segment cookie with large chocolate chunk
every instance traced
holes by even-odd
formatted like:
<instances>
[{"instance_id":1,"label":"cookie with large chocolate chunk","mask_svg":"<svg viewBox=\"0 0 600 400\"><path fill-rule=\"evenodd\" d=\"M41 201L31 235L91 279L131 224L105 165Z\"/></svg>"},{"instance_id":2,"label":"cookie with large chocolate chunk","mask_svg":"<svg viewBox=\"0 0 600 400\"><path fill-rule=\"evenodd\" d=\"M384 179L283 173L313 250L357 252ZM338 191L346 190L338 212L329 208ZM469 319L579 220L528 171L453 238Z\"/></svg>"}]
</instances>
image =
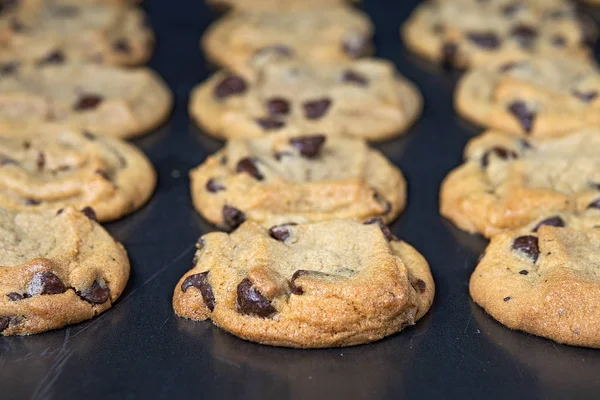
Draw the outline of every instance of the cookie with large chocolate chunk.
<instances>
[{"instance_id":1,"label":"cookie with large chocolate chunk","mask_svg":"<svg viewBox=\"0 0 600 400\"><path fill-rule=\"evenodd\" d=\"M284 133L294 135L302 135L314 133L361 138L369 140L384 140L404 133L420 115L422 108L422 96L413 84L398 74L393 64L382 60L369 59L316 66L298 61L283 61L270 63L257 67L247 74L242 75L229 72L219 72L205 82L196 87L192 93L189 108L190 116L209 134L220 138L253 137Z\"/></svg>"},{"instance_id":2,"label":"cookie with large chocolate chunk","mask_svg":"<svg viewBox=\"0 0 600 400\"><path fill-rule=\"evenodd\" d=\"M411 246L393 237L386 237L379 223L362 224L351 220L333 220L322 222L265 228L253 222L247 222L231 234L211 233L203 236L203 245L198 250L191 270L182 277L174 291L173 306L179 316L196 320L211 319L216 325L241 338L269 345L308 348L349 346L376 341L416 323L430 308L434 294L434 283L426 260Z\"/></svg>"},{"instance_id":3,"label":"cookie with large chocolate chunk","mask_svg":"<svg viewBox=\"0 0 600 400\"><path fill-rule=\"evenodd\" d=\"M448 218L462 229L472 233L478 232L489 238L502 231L526 226L541 217L563 212L589 215L600 214L600 159L598 155L600 148L600 131L595 127L558 138L525 140L493 131L488 132L474 139L467 145L464 164L452 171L442 183L440 198L441 214ZM546 225L560 226L561 221L547 221Z\"/></svg>"},{"instance_id":4,"label":"cookie with large chocolate chunk","mask_svg":"<svg viewBox=\"0 0 600 400\"><path fill-rule=\"evenodd\" d=\"M130 267L126 252L122 245L114 240L100 225L91 218L93 210L89 209L82 212L70 206L59 212L12 212L0 207L0 236L2 243L0 250L0 334L5 336L34 334L62 327L92 318L110 308L121 294L128 280Z\"/></svg>"},{"instance_id":5,"label":"cookie with large chocolate chunk","mask_svg":"<svg viewBox=\"0 0 600 400\"><path fill-rule=\"evenodd\" d=\"M0 126L34 125L41 122L51 122L70 125L101 135L128 138L143 134L163 123L170 113L173 101L171 91L157 74L147 68L127 69L100 65L70 63L36 67L28 66L17 69L0 80Z\"/></svg>"},{"instance_id":6,"label":"cookie with large chocolate chunk","mask_svg":"<svg viewBox=\"0 0 600 400\"><path fill-rule=\"evenodd\" d=\"M554 55L559 57L583 59L592 57L590 46L594 44L597 34L594 23L580 17L571 3L564 0L495 0L491 1L473 0L434 0L421 3L402 27L402 35L405 45L412 51L430 60L449 67L468 68L484 64L492 60L518 58L529 55Z\"/></svg>"},{"instance_id":7,"label":"cookie with large chocolate chunk","mask_svg":"<svg viewBox=\"0 0 600 400\"><path fill-rule=\"evenodd\" d=\"M194 206L204 217L212 223L233 229L246 220L276 223L314 221L341 218L352 218L363 220L378 216L388 223L395 219L405 206L406 184L401 172L379 152L369 148L365 142L357 139L327 138L321 135L297 136L278 136L250 139L235 139L228 141L224 149L209 157L205 162L190 172L191 190Z\"/></svg>"},{"instance_id":8,"label":"cookie with large chocolate chunk","mask_svg":"<svg viewBox=\"0 0 600 400\"><path fill-rule=\"evenodd\" d=\"M504 61L491 63L471 70L465 74L459 83L455 95L455 107L460 115L480 125L501 130L514 135L537 137L562 136L574 130L592 126L600 126L600 72L595 64L569 58L549 57L535 57L508 62Z\"/></svg>"}]
</instances>

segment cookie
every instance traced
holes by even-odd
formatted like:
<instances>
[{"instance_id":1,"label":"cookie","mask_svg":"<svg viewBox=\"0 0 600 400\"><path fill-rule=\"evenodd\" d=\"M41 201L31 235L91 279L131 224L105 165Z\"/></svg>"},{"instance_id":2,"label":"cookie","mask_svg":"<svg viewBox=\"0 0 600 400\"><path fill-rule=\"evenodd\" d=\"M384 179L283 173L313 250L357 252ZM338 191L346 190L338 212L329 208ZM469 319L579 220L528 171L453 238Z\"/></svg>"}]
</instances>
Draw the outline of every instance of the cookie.
<instances>
[{"instance_id":1,"label":"cookie","mask_svg":"<svg viewBox=\"0 0 600 400\"><path fill-rule=\"evenodd\" d=\"M232 230L245 220L273 223L316 221L341 218L354 218L361 220L379 216L389 224L404 208L406 196L406 184L400 171L379 152L368 147L364 141L355 139L327 138L321 135L294 137L279 136L253 139L235 139L228 142L223 150L209 157L203 164L191 171L190 175L192 196L195 208L210 222Z\"/></svg>"},{"instance_id":2,"label":"cookie","mask_svg":"<svg viewBox=\"0 0 600 400\"><path fill-rule=\"evenodd\" d=\"M239 72L247 71L256 60L268 57L271 53L294 56L298 59L315 63L338 62L370 55L373 51L371 41L373 27L367 15L353 8L340 6L319 8L318 10L298 10L267 12L235 11L227 14L212 24L207 30L202 38L201 45L206 56L213 62L228 69Z\"/></svg>"},{"instance_id":3,"label":"cookie","mask_svg":"<svg viewBox=\"0 0 600 400\"><path fill-rule=\"evenodd\" d=\"M469 120L483 126L497 129L516 135L539 137L560 136L574 130L592 126L600 126L600 72L595 64L583 62L575 59L552 57L533 57L511 62L496 62L470 70L459 82L455 95L455 106L459 114Z\"/></svg>"},{"instance_id":4,"label":"cookie","mask_svg":"<svg viewBox=\"0 0 600 400\"><path fill-rule=\"evenodd\" d=\"M466 148L464 164L451 172L442 183L440 197L441 214L456 224L459 228L472 233L482 233L486 238L505 230L515 229L526 225L546 214L560 212L580 213L589 210L600 213L600 131L596 129L587 129L559 138L526 140L491 131L470 141Z\"/></svg>"},{"instance_id":5,"label":"cookie","mask_svg":"<svg viewBox=\"0 0 600 400\"><path fill-rule=\"evenodd\" d=\"M173 100L170 90L158 75L146 68L128 69L100 65L68 63L64 64L40 67L15 67L9 71L0 72L0 124L9 126L50 122L66 124L81 128L91 133L124 138L128 138L144 134L162 124L170 113Z\"/></svg>"},{"instance_id":6,"label":"cookie","mask_svg":"<svg viewBox=\"0 0 600 400\"><path fill-rule=\"evenodd\" d=\"M561 343L596 348L600 347L600 309L597 304L600 293L600 228L579 229L566 226L542 225L534 232L514 231L504 232L493 237L482 259L471 276L470 291L473 300L482 307L494 318L510 328L545 337Z\"/></svg>"},{"instance_id":7,"label":"cookie","mask_svg":"<svg viewBox=\"0 0 600 400\"><path fill-rule=\"evenodd\" d=\"M315 9L337 5L344 5L352 2L345 0L267 0L206 0L209 5L223 9L229 9L253 11L281 11Z\"/></svg>"},{"instance_id":8,"label":"cookie","mask_svg":"<svg viewBox=\"0 0 600 400\"><path fill-rule=\"evenodd\" d=\"M62 327L92 318L109 309L122 293L129 276L130 265L125 249L108 234L93 218L93 210L89 208L79 211L70 206L59 212L14 212L0 208L0 235L2 243L0 250L0 327L0 334L5 336L34 334Z\"/></svg>"},{"instance_id":9,"label":"cookie","mask_svg":"<svg viewBox=\"0 0 600 400\"><path fill-rule=\"evenodd\" d=\"M381 221L364 224L351 220L334 220L307 224L275 226L269 229L249 220L231 234L211 233L200 238L192 269L181 278L174 291L173 306L179 316L196 320L211 319L216 325L241 338L269 345L307 348L348 346L376 341L412 325L426 313L433 301L434 285L426 260L412 247L394 237Z\"/></svg>"},{"instance_id":10,"label":"cookie","mask_svg":"<svg viewBox=\"0 0 600 400\"><path fill-rule=\"evenodd\" d=\"M59 1L38 2L39 6L32 5L20 7L14 12L0 14L0 60L3 64L14 63L51 64L67 60L126 66L144 64L151 56L154 40L152 31L148 26L145 14L140 9L133 7L126 7L107 4L82 4L73 1L66 4Z\"/></svg>"},{"instance_id":11,"label":"cookie","mask_svg":"<svg viewBox=\"0 0 600 400\"><path fill-rule=\"evenodd\" d=\"M17 130L0 128L0 207L15 212L26 212L48 210L56 211L70 205L79 208L92 207L99 221L103 222L118 219L137 210L149 200L156 185L156 175L151 164L144 154L134 146L120 140L96 136L88 132L57 126L46 125L33 128Z\"/></svg>"},{"instance_id":12,"label":"cookie","mask_svg":"<svg viewBox=\"0 0 600 400\"><path fill-rule=\"evenodd\" d=\"M479 66L493 60L504 59L513 59L532 54L584 59L591 57L590 47L594 45L597 33L593 21L578 16L573 5L563 0L528 0L524 1L504 0L485 1L473 0L443 0L422 2L402 28L403 41L409 50L432 61L459 68Z\"/></svg>"},{"instance_id":13,"label":"cookie","mask_svg":"<svg viewBox=\"0 0 600 400\"><path fill-rule=\"evenodd\" d=\"M278 133L294 135L302 135L308 133L321 133L333 136L345 136L375 140L387 139L401 134L413 124L422 111L422 97L417 88L410 82L399 75L393 65L386 61L369 59L316 66L294 61L281 61L264 64L246 77L222 70L194 89L191 96L189 113L205 132L218 138L257 137Z\"/></svg>"}]
</instances>

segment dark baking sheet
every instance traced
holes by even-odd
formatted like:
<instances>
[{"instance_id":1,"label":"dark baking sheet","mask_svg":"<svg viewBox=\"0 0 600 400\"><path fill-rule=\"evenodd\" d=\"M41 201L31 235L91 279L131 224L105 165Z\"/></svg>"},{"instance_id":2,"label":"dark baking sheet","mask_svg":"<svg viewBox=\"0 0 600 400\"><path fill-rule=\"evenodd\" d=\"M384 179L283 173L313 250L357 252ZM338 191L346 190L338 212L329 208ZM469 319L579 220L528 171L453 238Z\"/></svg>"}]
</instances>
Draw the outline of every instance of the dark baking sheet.
<instances>
[{"instance_id":1,"label":"dark baking sheet","mask_svg":"<svg viewBox=\"0 0 600 400\"><path fill-rule=\"evenodd\" d=\"M268 347L242 341L205 322L192 322L176 318L171 307L172 291L180 276L190 268L196 237L213 229L192 210L187 172L222 144L201 134L189 121L186 108L189 90L211 73L198 48L198 39L209 22L218 16L200 0L147 0L145 6L159 38L152 65L166 80L176 93L176 107L170 122L161 130L135 142L150 156L159 174L158 190L150 203L138 213L106 227L128 247L133 272L126 290L115 306L97 319L67 328L29 337L0 338L0 399L48 398L73 399L184 398L362 398L484 398L491 399L600 398L600 351L565 346L502 327L469 300L467 280L486 241L457 230L438 215L438 186L448 171L460 162L463 145L477 130L454 116L451 100L457 73L447 73L406 53L399 40L398 28L418 0L366 0L363 7L375 21L377 55L394 61L401 72L419 85L425 97L425 114L406 137L375 145L403 169L409 184L408 208L393 226L394 232L420 250L430 263L438 290L432 310L415 326L377 343L350 348L321 350L296 350Z\"/></svg>"}]
</instances>

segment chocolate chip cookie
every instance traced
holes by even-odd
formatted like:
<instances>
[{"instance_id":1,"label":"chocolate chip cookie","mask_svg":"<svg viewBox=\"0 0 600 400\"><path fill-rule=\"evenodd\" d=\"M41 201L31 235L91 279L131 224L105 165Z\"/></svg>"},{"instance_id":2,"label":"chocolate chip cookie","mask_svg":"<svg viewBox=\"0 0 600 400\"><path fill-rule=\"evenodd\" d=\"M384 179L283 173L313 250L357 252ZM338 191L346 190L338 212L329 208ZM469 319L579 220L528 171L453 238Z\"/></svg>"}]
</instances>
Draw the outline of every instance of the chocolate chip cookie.
<instances>
[{"instance_id":1,"label":"chocolate chip cookie","mask_svg":"<svg viewBox=\"0 0 600 400\"><path fill-rule=\"evenodd\" d=\"M153 34L147 23L145 14L139 8L105 4L82 4L74 2L67 4L56 1L41 1L39 6L19 7L16 12L0 14L0 61L4 63L18 63L51 64L66 61L80 61L118 65L137 65L145 63L151 55L154 41Z\"/></svg>"},{"instance_id":2,"label":"chocolate chip cookie","mask_svg":"<svg viewBox=\"0 0 600 400\"><path fill-rule=\"evenodd\" d=\"M600 126L600 72L595 64L583 62L575 59L552 57L534 57L510 62L494 62L467 72L458 85L455 96L456 109L464 117L478 124L504 131L510 134L541 137L563 135L577 129L592 126Z\"/></svg>"},{"instance_id":3,"label":"chocolate chip cookie","mask_svg":"<svg viewBox=\"0 0 600 400\"><path fill-rule=\"evenodd\" d=\"M389 224L405 206L406 186L402 173L379 152L369 148L364 141L355 139L326 138L322 135L293 137L279 136L254 139L235 139L228 142L223 150L209 157L202 165L191 171L190 175L192 196L195 208L209 221L229 229L235 228L245 220L273 223L315 221L340 218L354 218L363 220L377 216Z\"/></svg>"},{"instance_id":4,"label":"chocolate chip cookie","mask_svg":"<svg viewBox=\"0 0 600 400\"><path fill-rule=\"evenodd\" d=\"M470 278L470 292L474 301L482 307L494 318L508 327L548 338L561 343L596 348L600 347L600 309L597 302L600 297L599 269L600 263L600 228L574 228L557 224L540 225L535 231L509 231L494 236L483 257Z\"/></svg>"},{"instance_id":5,"label":"chocolate chip cookie","mask_svg":"<svg viewBox=\"0 0 600 400\"><path fill-rule=\"evenodd\" d=\"M296 135L316 132L331 135L356 137L371 140L384 140L401 134L419 117L422 107L422 98L417 88L398 74L393 64L386 61L369 59L316 66L294 61L279 61L262 65L246 76L222 71L194 89L191 96L189 113L207 133L220 138L256 137L277 133Z\"/></svg>"},{"instance_id":6,"label":"chocolate chip cookie","mask_svg":"<svg viewBox=\"0 0 600 400\"><path fill-rule=\"evenodd\" d=\"M98 220L103 222L117 219L135 211L148 201L156 185L156 175L152 166L144 154L134 146L119 140L96 136L88 132L56 126L40 126L33 128L18 130L0 128L0 207L17 212L48 210L56 211L70 205L80 209L87 207L92 207Z\"/></svg>"},{"instance_id":7,"label":"chocolate chip cookie","mask_svg":"<svg viewBox=\"0 0 600 400\"><path fill-rule=\"evenodd\" d=\"M299 59L316 63L329 62L337 62L367 56L372 53L371 37L373 33L373 27L367 15L351 7L324 7L317 10L279 10L274 12L258 11L235 11L227 14L210 26L203 36L201 44L205 54L211 61L233 71L244 72L258 59L268 57L273 53L285 56L294 56Z\"/></svg>"},{"instance_id":8,"label":"chocolate chip cookie","mask_svg":"<svg viewBox=\"0 0 600 400\"><path fill-rule=\"evenodd\" d=\"M442 184L440 196L441 214L449 219L462 229L472 233L477 232L489 237L502 231L522 227L544 215L560 212L582 213L587 210L600 214L600 129L586 129L561 138L526 140L496 132L488 132L470 142L466 148L464 164L451 172Z\"/></svg>"},{"instance_id":9,"label":"chocolate chip cookie","mask_svg":"<svg viewBox=\"0 0 600 400\"><path fill-rule=\"evenodd\" d=\"M179 316L196 320L211 319L216 325L241 338L269 345L310 348L347 346L376 341L413 324L427 312L433 301L434 285L426 260L412 247L394 237L380 219L362 224L352 220L333 220L317 223L273 226L269 229L250 221L245 223L232 234L210 233L200 238L192 269L182 277L174 291L173 306Z\"/></svg>"},{"instance_id":10,"label":"chocolate chip cookie","mask_svg":"<svg viewBox=\"0 0 600 400\"><path fill-rule=\"evenodd\" d=\"M478 0L442 0L422 2L402 28L402 34L405 45L412 51L432 61L459 68L478 66L493 60L502 59L515 59L529 54L542 55L554 55L571 58L588 58L591 54L590 48L595 42L597 33L595 24L586 18L578 16L572 3L562 0L529 0L523 1L505 0L482 1Z\"/></svg>"},{"instance_id":11,"label":"chocolate chip cookie","mask_svg":"<svg viewBox=\"0 0 600 400\"><path fill-rule=\"evenodd\" d=\"M130 267L126 252L122 245L114 240L93 218L93 211L90 207L79 211L70 206L58 212L14 212L0 208L0 236L2 244L0 248L0 325L0 334L5 336L33 334L59 328L92 318L110 308L121 294L128 280Z\"/></svg>"},{"instance_id":12,"label":"chocolate chip cookie","mask_svg":"<svg viewBox=\"0 0 600 400\"><path fill-rule=\"evenodd\" d=\"M89 64L68 64L39 67L15 67L1 75L0 84L0 124L9 126L47 122L66 124L81 128L94 134L127 138L141 135L158 126L168 117L172 106L172 97L171 92L159 76L147 68L125 69L115 67Z\"/></svg>"}]
</instances>

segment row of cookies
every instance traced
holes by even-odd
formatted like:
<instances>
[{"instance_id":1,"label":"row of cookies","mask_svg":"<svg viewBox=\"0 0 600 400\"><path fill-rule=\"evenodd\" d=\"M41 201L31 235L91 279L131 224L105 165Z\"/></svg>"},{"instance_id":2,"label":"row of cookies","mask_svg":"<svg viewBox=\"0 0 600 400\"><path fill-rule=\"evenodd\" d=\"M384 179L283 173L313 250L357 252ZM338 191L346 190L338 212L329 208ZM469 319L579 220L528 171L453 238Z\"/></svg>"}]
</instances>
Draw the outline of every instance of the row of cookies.
<instances>
[{"instance_id":1,"label":"row of cookies","mask_svg":"<svg viewBox=\"0 0 600 400\"><path fill-rule=\"evenodd\" d=\"M596 28L576 14L575 7L567 1L481 2L463 0L422 3L402 29L405 43L411 50L447 65L470 68L458 83L455 94L455 108L461 116L490 130L471 140L466 147L464 163L446 177L440 191L440 213L465 231L484 235L492 240L471 276L470 291L473 300L504 325L572 345L600 347L600 303L597 296L598 252L600 248L600 166L597 157L600 141L600 122L598 118L600 74L591 56L591 48L596 38Z\"/></svg>"},{"instance_id":2,"label":"row of cookies","mask_svg":"<svg viewBox=\"0 0 600 400\"><path fill-rule=\"evenodd\" d=\"M143 63L149 58L153 45L153 35L142 11L120 1L25 0L10 3L0 12L0 29L4 39L0 48L0 162L0 227L3 243L0 253L0 334L6 335L39 333L91 318L109 308L122 292L128 279L130 265L126 251L98 223L120 218L137 210L152 196L156 183L156 174L147 157L134 146L120 140L148 132L168 117L172 102L171 92L158 75L146 68L133 66Z\"/></svg>"},{"instance_id":3,"label":"row of cookies","mask_svg":"<svg viewBox=\"0 0 600 400\"><path fill-rule=\"evenodd\" d=\"M385 224L395 220L406 204L406 184L401 172L364 140L382 140L403 133L420 114L423 100L413 84L399 76L391 62L358 58L371 54L372 25L365 15L340 1L312 2L264 1L228 1L233 10L209 27L201 42L207 58L224 68L192 91L189 109L191 117L209 134L227 140L225 147L189 173L194 206L206 220L233 233L209 233L199 239L191 271L186 272L174 290L173 305L176 314L194 320L209 320L238 337L265 344L303 348L341 346L372 342L412 325L426 313L433 302L434 286L427 262L416 250L393 235Z\"/></svg>"}]
</instances>

